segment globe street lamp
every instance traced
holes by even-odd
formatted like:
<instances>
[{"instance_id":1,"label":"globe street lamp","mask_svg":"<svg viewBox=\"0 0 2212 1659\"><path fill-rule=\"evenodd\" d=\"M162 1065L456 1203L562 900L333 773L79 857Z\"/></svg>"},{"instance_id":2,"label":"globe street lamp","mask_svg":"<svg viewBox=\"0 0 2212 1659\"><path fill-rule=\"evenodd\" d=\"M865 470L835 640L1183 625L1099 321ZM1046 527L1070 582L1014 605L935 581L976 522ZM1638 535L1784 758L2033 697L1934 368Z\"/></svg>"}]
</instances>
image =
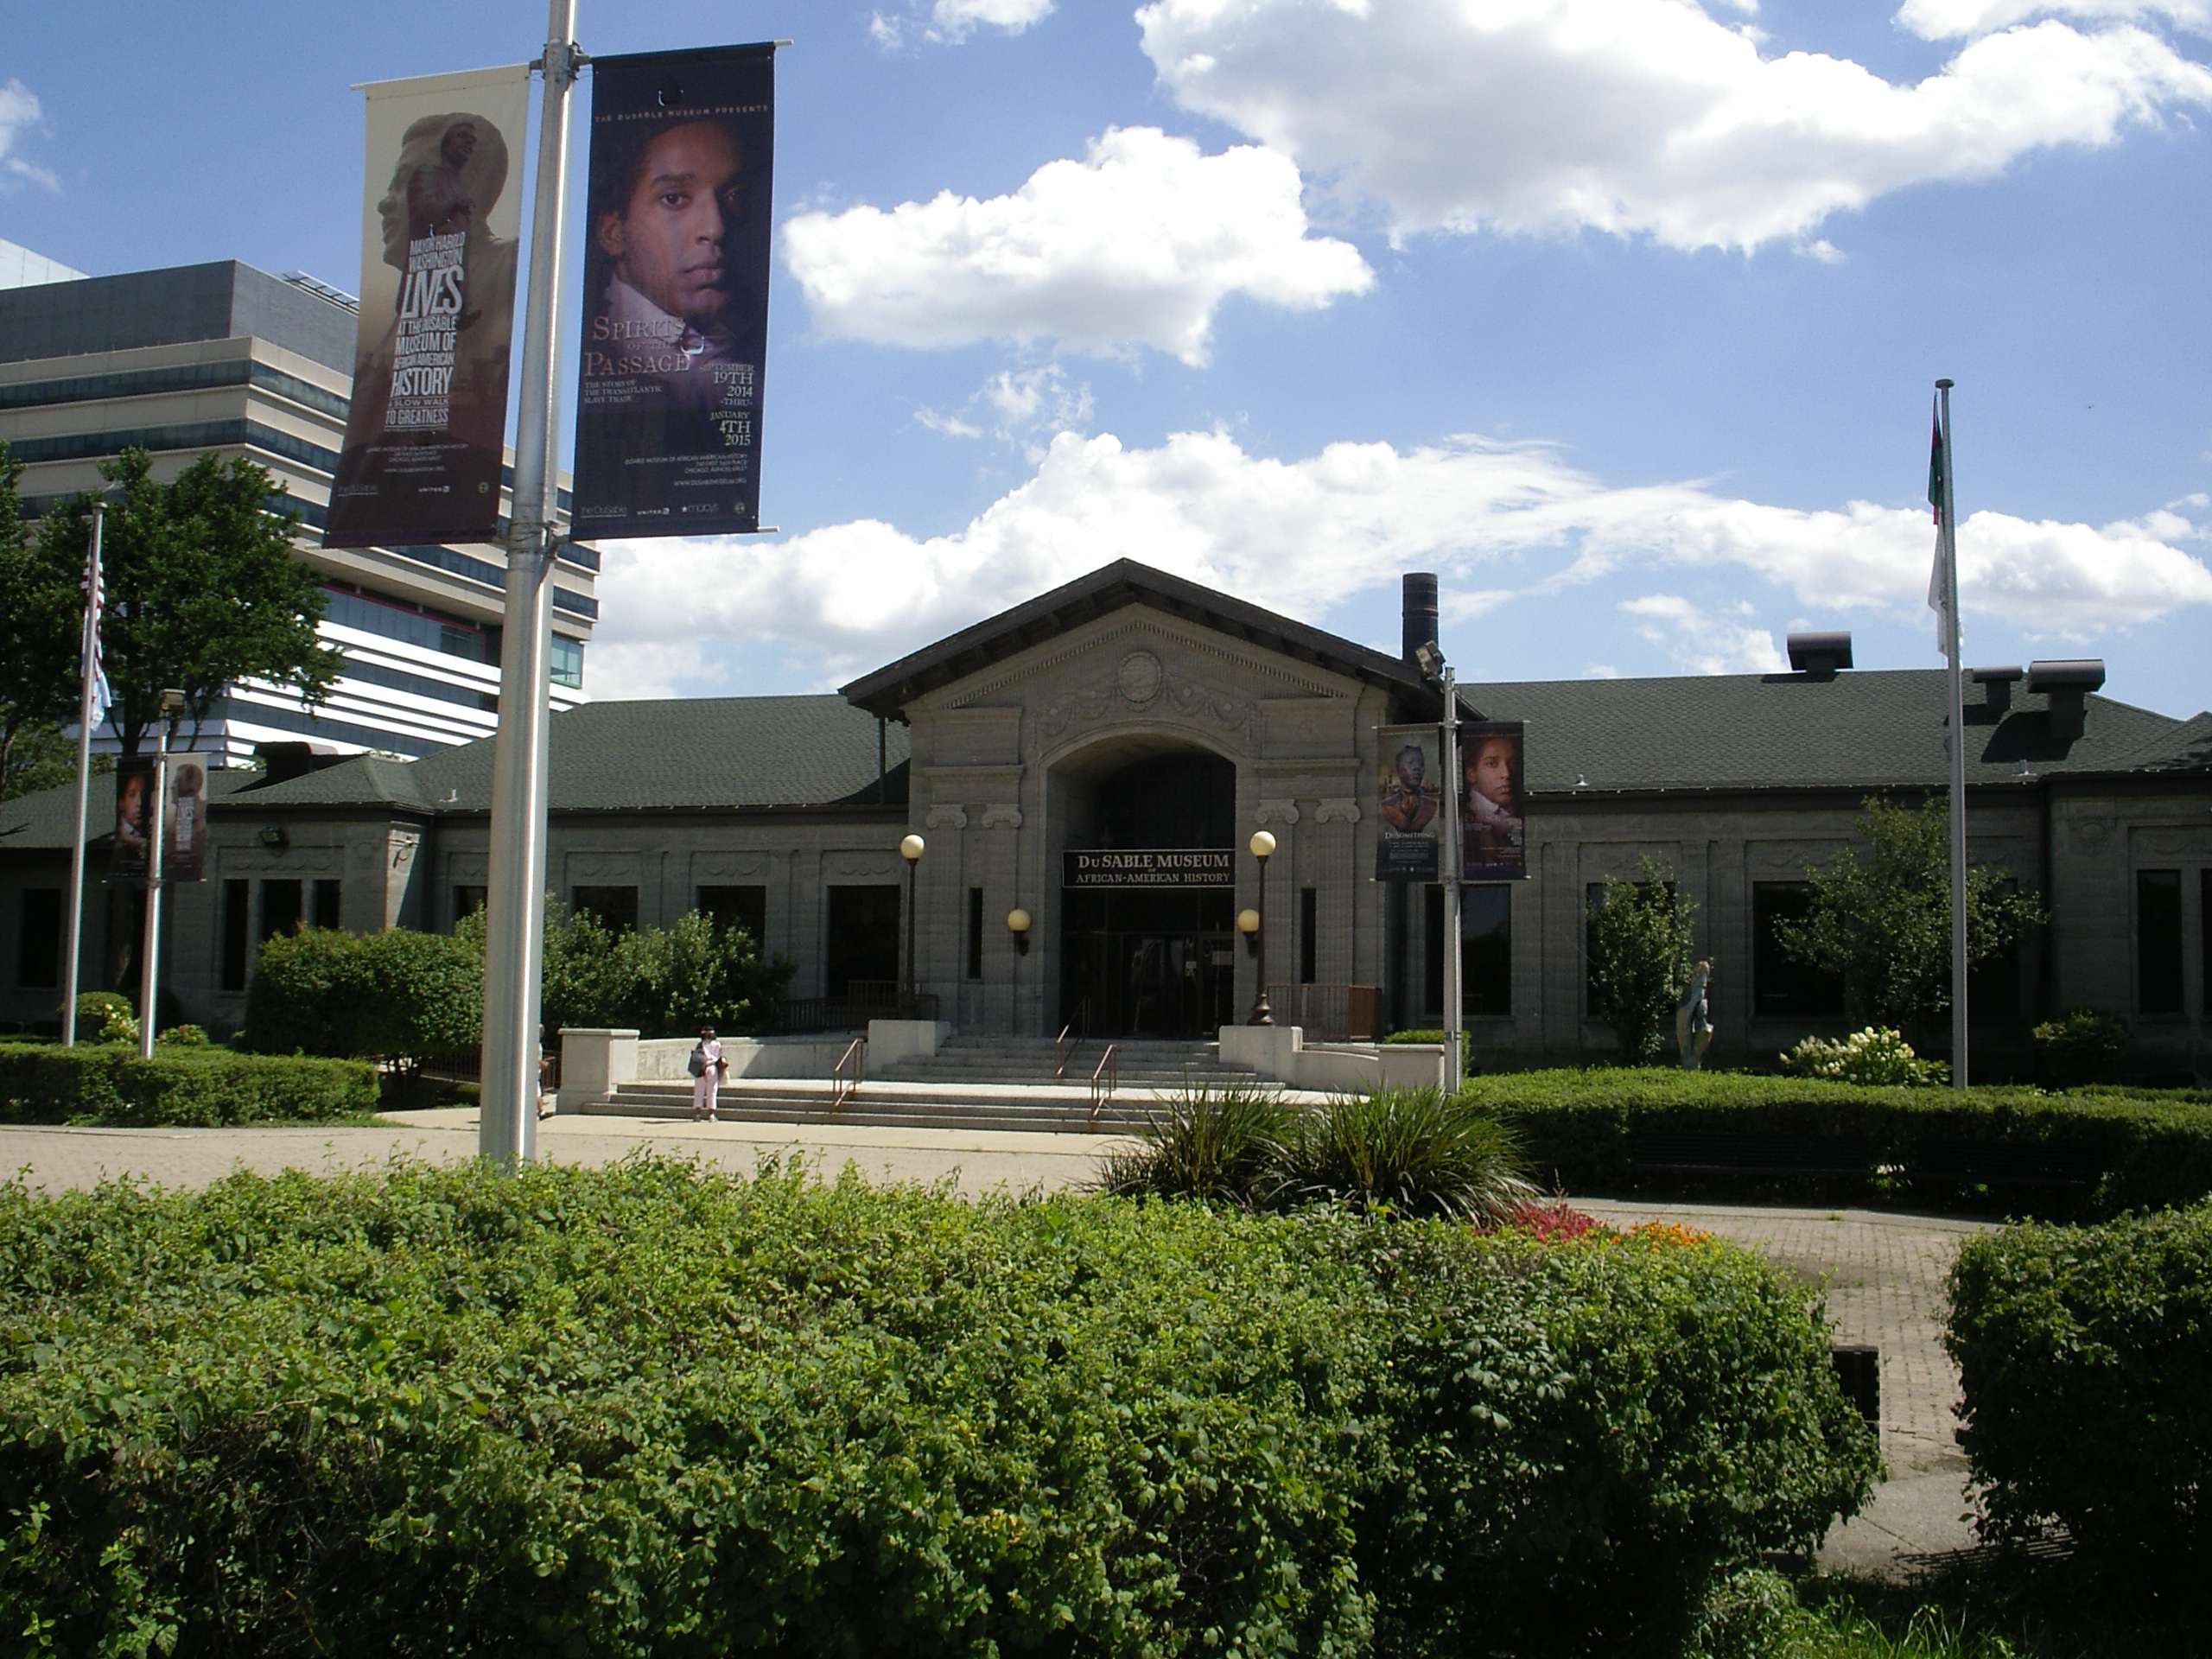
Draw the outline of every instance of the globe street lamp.
<instances>
[{"instance_id":1,"label":"globe street lamp","mask_svg":"<svg viewBox=\"0 0 2212 1659\"><path fill-rule=\"evenodd\" d=\"M1258 902L1249 935L1258 964L1256 996L1247 1023L1253 1026L1271 1026L1274 1023L1267 993L1267 963L1264 938L1267 863L1276 847L1276 838L1263 829L1253 834L1248 846L1258 866Z\"/></svg>"},{"instance_id":2,"label":"globe street lamp","mask_svg":"<svg viewBox=\"0 0 2212 1659\"><path fill-rule=\"evenodd\" d=\"M915 875L918 864L925 849L925 841L919 835L909 833L901 840L899 850L906 862L907 878L907 931L905 983L902 992L901 1013L910 1017L915 1013L917 1000L915 988L916 892Z\"/></svg>"},{"instance_id":3,"label":"globe street lamp","mask_svg":"<svg viewBox=\"0 0 2212 1659\"><path fill-rule=\"evenodd\" d=\"M1016 907L1007 913L1006 925L1017 954L1026 956L1029 949L1030 931L1033 923L1030 914L1026 909Z\"/></svg>"}]
</instances>

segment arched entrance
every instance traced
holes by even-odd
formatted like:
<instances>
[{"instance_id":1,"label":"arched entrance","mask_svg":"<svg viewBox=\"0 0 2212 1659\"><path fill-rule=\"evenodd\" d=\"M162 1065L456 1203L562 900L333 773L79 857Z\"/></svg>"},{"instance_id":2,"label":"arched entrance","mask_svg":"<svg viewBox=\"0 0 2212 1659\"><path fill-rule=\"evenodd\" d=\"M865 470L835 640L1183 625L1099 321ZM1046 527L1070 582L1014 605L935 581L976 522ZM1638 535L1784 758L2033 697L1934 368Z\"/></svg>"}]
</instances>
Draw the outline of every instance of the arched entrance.
<instances>
[{"instance_id":1,"label":"arched entrance","mask_svg":"<svg viewBox=\"0 0 2212 1659\"><path fill-rule=\"evenodd\" d=\"M1068 811L1060 938L1061 1021L1103 1036L1188 1038L1207 1034L1233 1020L1235 957L1234 904L1235 766L1207 752L1177 749L1132 760L1094 777L1071 779L1062 798Z\"/></svg>"}]
</instances>

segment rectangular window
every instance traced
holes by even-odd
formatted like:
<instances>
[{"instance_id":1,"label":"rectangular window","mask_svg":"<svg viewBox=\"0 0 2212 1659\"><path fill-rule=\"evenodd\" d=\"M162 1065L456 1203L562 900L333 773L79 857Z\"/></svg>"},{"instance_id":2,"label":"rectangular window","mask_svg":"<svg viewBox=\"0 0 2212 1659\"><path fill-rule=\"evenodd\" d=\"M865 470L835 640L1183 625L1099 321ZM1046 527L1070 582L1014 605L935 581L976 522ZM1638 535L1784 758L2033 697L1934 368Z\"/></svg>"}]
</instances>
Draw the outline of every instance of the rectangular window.
<instances>
[{"instance_id":1,"label":"rectangular window","mask_svg":"<svg viewBox=\"0 0 2212 1659\"><path fill-rule=\"evenodd\" d=\"M453 913L455 922L486 909L488 889L486 885L456 885L453 890Z\"/></svg>"},{"instance_id":2,"label":"rectangular window","mask_svg":"<svg viewBox=\"0 0 2212 1659\"><path fill-rule=\"evenodd\" d=\"M748 935L757 950L765 951L766 887L755 885L702 887L696 889L696 909L720 929L740 927Z\"/></svg>"},{"instance_id":3,"label":"rectangular window","mask_svg":"<svg viewBox=\"0 0 2212 1659\"><path fill-rule=\"evenodd\" d=\"M1300 982L1310 984L1316 982L1318 953L1318 890L1312 887L1300 889L1299 943Z\"/></svg>"},{"instance_id":4,"label":"rectangular window","mask_svg":"<svg viewBox=\"0 0 2212 1659\"><path fill-rule=\"evenodd\" d=\"M261 884L261 913L259 936L261 941L294 931L302 919L302 883L296 880L264 880Z\"/></svg>"},{"instance_id":5,"label":"rectangular window","mask_svg":"<svg viewBox=\"0 0 2212 1659\"><path fill-rule=\"evenodd\" d=\"M582 689L583 672L583 645L582 641L555 633L551 637L550 669L550 677L554 683L574 689Z\"/></svg>"},{"instance_id":6,"label":"rectangular window","mask_svg":"<svg viewBox=\"0 0 2212 1659\"><path fill-rule=\"evenodd\" d=\"M342 925L341 883L339 880L320 879L313 883L313 926L323 929L337 929Z\"/></svg>"},{"instance_id":7,"label":"rectangular window","mask_svg":"<svg viewBox=\"0 0 2212 1659\"><path fill-rule=\"evenodd\" d=\"M2139 1010L2145 1014L2178 1014L2183 1011L2183 951L2181 871L2170 869L2137 872L2137 931Z\"/></svg>"},{"instance_id":8,"label":"rectangular window","mask_svg":"<svg viewBox=\"0 0 2212 1659\"><path fill-rule=\"evenodd\" d=\"M220 986L224 991L237 992L246 988L250 949L250 883L243 880L227 880L222 884Z\"/></svg>"},{"instance_id":9,"label":"rectangular window","mask_svg":"<svg viewBox=\"0 0 2212 1659\"><path fill-rule=\"evenodd\" d=\"M2020 1000L2021 957L2018 937L2005 948L1982 959L1969 969L1967 1002L1970 1016L1975 1019L2008 1019L2018 1016ZM1999 892L2016 896L2021 885L2017 879L2005 879L1998 884Z\"/></svg>"},{"instance_id":10,"label":"rectangular window","mask_svg":"<svg viewBox=\"0 0 2212 1659\"><path fill-rule=\"evenodd\" d=\"M901 944L900 934L901 889L896 885L834 886L828 888L828 933L825 955L827 995L833 997L896 995L900 970Z\"/></svg>"},{"instance_id":11,"label":"rectangular window","mask_svg":"<svg viewBox=\"0 0 2212 1659\"><path fill-rule=\"evenodd\" d=\"M59 986L62 936L63 895L60 889L35 888L22 891L20 900L16 984L25 988L48 988Z\"/></svg>"},{"instance_id":12,"label":"rectangular window","mask_svg":"<svg viewBox=\"0 0 2212 1659\"><path fill-rule=\"evenodd\" d=\"M1470 887L1462 889L1462 986L1464 1014L1469 1016L1506 1016L1511 1014L1511 887L1502 884Z\"/></svg>"},{"instance_id":13,"label":"rectangular window","mask_svg":"<svg viewBox=\"0 0 2212 1659\"><path fill-rule=\"evenodd\" d=\"M611 932L633 931L637 928L639 912L639 889L634 886L578 886L572 889L572 908L577 915L590 915Z\"/></svg>"},{"instance_id":14,"label":"rectangular window","mask_svg":"<svg viewBox=\"0 0 2212 1659\"><path fill-rule=\"evenodd\" d=\"M107 917L107 941L105 963L104 988L137 997L140 980L139 965L146 916L146 895L144 888L108 888Z\"/></svg>"},{"instance_id":15,"label":"rectangular window","mask_svg":"<svg viewBox=\"0 0 2212 1659\"><path fill-rule=\"evenodd\" d=\"M1424 898L1422 1020L1440 1020L1444 1002L1444 921L1442 887L1432 884L1422 888Z\"/></svg>"},{"instance_id":16,"label":"rectangular window","mask_svg":"<svg viewBox=\"0 0 2212 1659\"><path fill-rule=\"evenodd\" d=\"M2202 956L2201 983L2202 1012L2212 1015L2212 868L2200 872L2200 938Z\"/></svg>"},{"instance_id":17,"label":"rectangular window","mask_svg":"<svg viewBox=\"0 0 2212 1659\"><path fill-rule=\"evenodd\" d=\"M965 976L971 981L982 980L983 974L984 890L981 887L970 887L967 896Z\"/></svg>"},{"instance_id":18,"label":"rectangular window","mask_svg":"<svg viewBox=\"0 0 2212 1659\"><path fill-rule=\"evenodd\" d=\"M1810 883L1793 880L1753 882L1752 986L1754 1014L1761 1017L1798 1018L1841 1015L1845 1011L1843 976L1800 962L1783 950L1778 930L1781 924L1799 922L1811 912L1814 891Z\"/></svg>"}]
</instances>

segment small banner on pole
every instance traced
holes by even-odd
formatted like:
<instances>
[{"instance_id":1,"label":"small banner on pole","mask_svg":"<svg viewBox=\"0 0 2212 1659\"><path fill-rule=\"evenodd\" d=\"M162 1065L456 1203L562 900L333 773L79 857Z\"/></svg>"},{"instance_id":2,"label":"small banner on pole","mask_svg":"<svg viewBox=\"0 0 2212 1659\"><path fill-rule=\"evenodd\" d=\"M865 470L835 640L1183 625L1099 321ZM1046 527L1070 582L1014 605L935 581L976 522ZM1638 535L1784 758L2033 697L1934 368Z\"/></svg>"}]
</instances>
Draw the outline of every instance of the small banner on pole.
<instances>
[{"instance_id":1,"label":"small banner on pole","mask_svg":"<svg viewBox=\"0 0 2212 1659\"><path fill-rule=\"evenodd\" d=\"M1441 878L1440 835L1445 791L1440 757L1441 728L1430 726L1381 727L1382 762L1377 783L1376 808L1380 828L1375 875L1379 881L1434 883Z\"/></svg>"},{"instance_id":2,"label":"small banner on pole","mask_svg":"<svg viewBox=\"0 0 2212 1659\"><path fill-rule=\"evenodd\" d=\"M165 838L161 861L164 883L203 880L207 831L206 766L203 755L185 752L167 756L167 782L163 798Z\"/></svg>"},{"instance_id":3,"label":"small banner on pole","mask_svg":"<svg viewBox=\"0 0 2212 1659\"><path fill-rule=\"evenodd\" d=\"M1522 722L1464 722L1460 728L1462 880L1488 882L1526 878L1526 804L1523 762L1524 728Z\"/></svg>"},{"instance_id":4,"label":"small banner on pole","mask_svg":"<svg viewBox=\"0 0 2212 1659\"><path fill-rule=\"evenodd\" d=\"M761 400L770 264L775 47L761 44L594 59L572 522L579 537L644 537L752 531L758 527Z\"/></svg>"},{"instance_id":5,"label":"small banner on pole","mask_svg":"<svg viewBox=\"0 0 2212 1659\"><path fill-rule=\"evenodd\" d=\"M119 884L143 884L149 874L149 856L154 829L152 819L156 760L151 754L118 757L115 768L116 808L108 881Z\"/></svg>"},{"instance_id":6,"label":"small banner on pole","mask_svg":"<svg viewBox=\"0 0 2212 1659\"><path fill-rule=\"evenodd\" d=\"M323 542L332 547L497 540L519 226L519 150L527 117L529 67L518 66L368 86L360 302L353 397Z\"/></svg>"}]
</instances>

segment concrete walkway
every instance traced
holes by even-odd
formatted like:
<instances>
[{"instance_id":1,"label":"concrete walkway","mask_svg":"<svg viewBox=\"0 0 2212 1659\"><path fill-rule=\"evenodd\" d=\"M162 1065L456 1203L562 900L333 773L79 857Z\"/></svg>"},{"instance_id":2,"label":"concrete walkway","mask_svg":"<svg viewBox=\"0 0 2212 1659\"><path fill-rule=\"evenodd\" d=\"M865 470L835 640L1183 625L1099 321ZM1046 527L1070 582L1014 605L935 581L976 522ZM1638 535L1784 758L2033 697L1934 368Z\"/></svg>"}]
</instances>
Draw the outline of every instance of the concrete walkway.
<instances>
[{"instance_id":1,"label":"concrete walkway","mask_svg":"<svg viewBox=\"0 0 2212 1659\"><path fill-rule=\"evenodd\" d=\"M1693 1205L1577 1199L1577 1206L1616 1227L1656 1219L1679 1222L1751 1247L1825 1292L1839 1341L1874 1344L1880 1351L1882 1451L1891 1475L1866 1514L1832 1531L1818 1558L1824 1567L1885 1573L1971 1543L1963 1461L1952 1438L1958 1376L1940 1344L1944 1278L1961 1242L1985 1224L1877 1211ZM960 1192L1062 1191L1089 1183L1101 1154L1125 1142L1114 1136L819 1124L712 1123L563 1115L539 1122L539 1155L547 1161L595 1166L642 1150L689 1158L748 1173L760 1157L800 1152L827 1178L850 1163L874 1180L953 1183ZM459 1108L391 1116L378 1126L179 1130L0 1127L0 1173L16 1173L48 1191L90 1187L104 1178L130 1175L172 1186L199 1187L236 1170L336 1172L374 1167L400 1157L448 1163L475 1155L476 1110Z\"/></svg>"}]
</instances>

